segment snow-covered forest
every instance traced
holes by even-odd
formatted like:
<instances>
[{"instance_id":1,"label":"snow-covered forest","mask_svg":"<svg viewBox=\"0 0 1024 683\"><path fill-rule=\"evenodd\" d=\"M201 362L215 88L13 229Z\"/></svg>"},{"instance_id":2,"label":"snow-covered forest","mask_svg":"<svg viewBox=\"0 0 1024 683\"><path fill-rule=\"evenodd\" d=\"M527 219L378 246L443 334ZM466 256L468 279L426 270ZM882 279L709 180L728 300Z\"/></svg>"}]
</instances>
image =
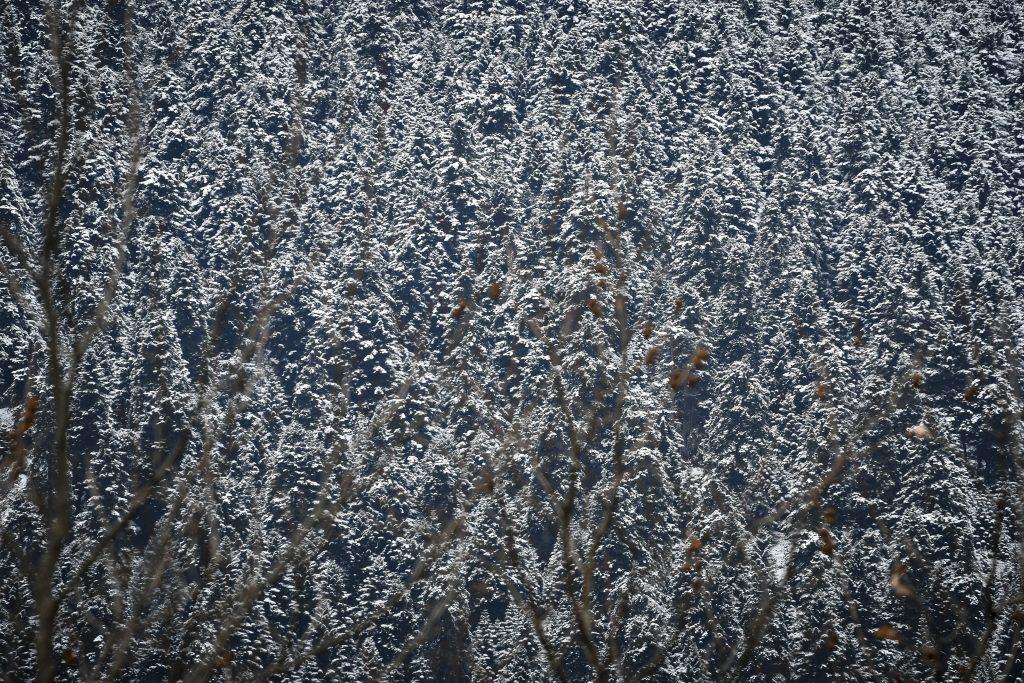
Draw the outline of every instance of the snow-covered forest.
<instances>
[{"instance_id":1,"label":"snow-covered forest","mask_svg":"<svg viewBox=\"0 0 1024 683\"><path fill-rule=\"evenodd\" d=\"M345 0L3 0L0 9L0 676L2 681L1019 681L1024 675L1024 9L1017 0Z\"/></svg>"}]
</instances>

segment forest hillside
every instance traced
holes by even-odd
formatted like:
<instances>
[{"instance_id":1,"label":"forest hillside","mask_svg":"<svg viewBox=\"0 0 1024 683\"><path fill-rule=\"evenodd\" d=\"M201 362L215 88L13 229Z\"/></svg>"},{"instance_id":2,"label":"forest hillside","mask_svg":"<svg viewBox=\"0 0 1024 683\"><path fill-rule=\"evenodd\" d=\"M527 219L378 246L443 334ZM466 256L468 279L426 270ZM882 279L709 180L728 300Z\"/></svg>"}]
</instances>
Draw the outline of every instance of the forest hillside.
<instances>
[{"instance_id":1,"label":"forest hillside","mask_svg":"<svg viewBox=\"0 0 1024 683\"><path fill-rule=\"evenodd\" d=\"M1024 7L1012 0L404 0L7 0L0 5L0 673L2 681L1019 681L1024 674Z\"/></svg>"}]
</instances>

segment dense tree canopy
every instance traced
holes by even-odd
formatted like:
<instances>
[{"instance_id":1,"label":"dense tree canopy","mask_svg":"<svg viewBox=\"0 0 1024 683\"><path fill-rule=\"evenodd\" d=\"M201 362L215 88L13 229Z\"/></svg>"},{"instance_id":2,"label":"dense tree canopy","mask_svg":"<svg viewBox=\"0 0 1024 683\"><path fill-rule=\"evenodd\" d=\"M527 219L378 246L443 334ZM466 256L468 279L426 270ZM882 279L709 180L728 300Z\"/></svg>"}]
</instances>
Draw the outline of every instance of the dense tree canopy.
<instances>
[{"instance_id":1,"label":"dense tree canopy","mask_svg":"<svg viewBox=\"0 0 1024 683\"><path fill-rule=\"evenodd\" d=\"M1024 105L1024 11L1011 0L719 0L699 4L649 0L435 1L19 0L0 4L0 559L0 672L6 680L480 681L1015 680L1024 674Z\"/></svg>"}]
</instances>

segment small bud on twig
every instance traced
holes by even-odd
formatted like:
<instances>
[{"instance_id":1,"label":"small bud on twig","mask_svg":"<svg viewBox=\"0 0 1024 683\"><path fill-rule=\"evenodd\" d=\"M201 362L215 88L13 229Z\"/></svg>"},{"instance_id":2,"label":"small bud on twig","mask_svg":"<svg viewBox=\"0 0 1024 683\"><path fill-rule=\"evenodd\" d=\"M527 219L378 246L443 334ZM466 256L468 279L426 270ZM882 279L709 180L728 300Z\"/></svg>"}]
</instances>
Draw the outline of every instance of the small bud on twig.
<instances>
[{"instance_id":1,"label":"small bud on twig","mask_svg":"<svg viewBox=\"0 0 1024 683\"><path fill-rule=\"evenodd\" d=\"M893 640L898 641L900 637L898 630L890 625L884 625L875 630L875 637L881 640Z\"/></svg>"},{"instance_id":2,"label":"small bud on twig","mask_svg":"<svg viewBox=\"0 0 1024 683\"><path fill-rule=\"evenodd\" d=\"M934 437L932 432L924 423L920 423L911 427L907 431L907 435L918 440L924 441Z\"/></svg>"},{"instance_id":3,"label":"small bud on twig","mask_svg":"<svg viewBox=\"0 0 1024 683\"><path fill-rule=\"evenodd\" d=\"M19 430L23 433L29 430L32 426L39 404L39 400L36 396L31 396L26 399L24 413L22 418L22 422Z\"/></svg>"},{"instance_id":4,"label":"small bud on twig","mask_svg":"<svg viewBox=\"0 0 1024 683\"><path fill-rule=\"evenodd\" d=\"M452 318L456 319L460 319L464 313L468 305L466 299L460 299L457 305L452 309L451 314Z\"/></svg>"},{"instance_id":5,"label":"small bud on twig","mask_svg":"<svg viewBox=\"0 0 1024 683\"><path fill-rule=\"evenodd\" d=\"M903 578L907 572L906 567L898 563L892 570L890 581L890 586L894 593L901 597L910 597L914 595L914 591L910 586L906 584Z\"/></svg>"},{"instance_id":6,"label":"small bud on twig","mask_svg":"<svg viewBox=\"0 0 1024 683\"><path fill-rule=\"evenodd\" d=\"M832 554L835 549L835 544L829 532L826 528L823 527L818 530L819 537L822 543L819 550L825 554Z\"/></svg>"}]
</instances>

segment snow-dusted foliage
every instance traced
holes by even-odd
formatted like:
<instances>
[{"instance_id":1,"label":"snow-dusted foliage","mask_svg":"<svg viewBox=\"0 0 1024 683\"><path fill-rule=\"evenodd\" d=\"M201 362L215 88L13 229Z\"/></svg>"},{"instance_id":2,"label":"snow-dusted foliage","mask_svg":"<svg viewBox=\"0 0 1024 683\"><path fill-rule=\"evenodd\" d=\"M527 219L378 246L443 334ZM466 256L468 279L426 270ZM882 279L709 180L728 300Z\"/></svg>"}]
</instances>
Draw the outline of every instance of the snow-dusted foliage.
<instances>
[{"instance_id":1,"label":"snow-dusted foliage","mask_svg":"<svg viewBox=\"0 0 1024 683\"><path fill-rule=\"evenodd\" d=\"M391 1L346 0L17 0L0 4L0 671L3 681L432 681L1017 680L1024 675L1024 362L1024 12L1013 0L708 0Z\"/></svg>"}]
</instances>

